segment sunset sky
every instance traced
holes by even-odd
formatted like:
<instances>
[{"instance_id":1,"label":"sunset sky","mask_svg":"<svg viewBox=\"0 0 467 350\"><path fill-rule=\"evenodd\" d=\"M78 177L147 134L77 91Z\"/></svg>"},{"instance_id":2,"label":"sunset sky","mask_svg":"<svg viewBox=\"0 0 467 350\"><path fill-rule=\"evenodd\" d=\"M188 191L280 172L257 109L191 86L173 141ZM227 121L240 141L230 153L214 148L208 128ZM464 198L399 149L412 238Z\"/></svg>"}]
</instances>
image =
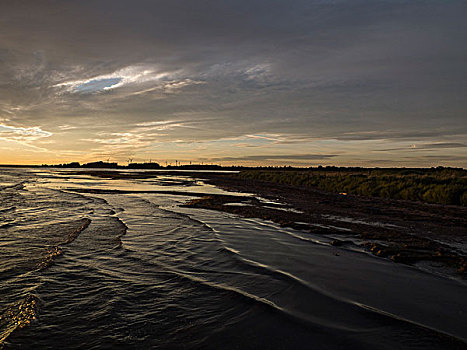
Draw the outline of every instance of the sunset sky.
<instances>
[{"instance_id":1,"label":"sunset sky","mask_svg":"<svg viewBox=\"0 0 467 350\"><path fill-rule=\"evenodd\" d=\"M467 167L467 1L328 0L241 0L93 1L1 0L0 5L0 164L32 164L103 160L125 163L129 157L134 161L185 162L256 165L460 166Z\"/></svg>"}]
</instances>

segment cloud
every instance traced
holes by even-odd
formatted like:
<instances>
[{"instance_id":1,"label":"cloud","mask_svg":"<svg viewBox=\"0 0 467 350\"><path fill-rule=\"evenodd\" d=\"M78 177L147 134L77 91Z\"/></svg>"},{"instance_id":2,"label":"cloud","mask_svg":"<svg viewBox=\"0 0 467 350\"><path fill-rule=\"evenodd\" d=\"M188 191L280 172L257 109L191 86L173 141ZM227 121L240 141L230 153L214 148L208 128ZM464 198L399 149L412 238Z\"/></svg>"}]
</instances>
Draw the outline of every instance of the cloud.
<instances>
[{"instance_id":1,"label":"cloud","mask_svg":"<svg viewBox=\"0 0 467 350\"><path fill-rule=\"evenodd\" d=\"M463 148L467 147L467 144L463 143L445 142L443 143L435 143L419 145L416 146L417 148L428 149L450 148Z\"/></svg>"},{"instance_id":2,"label":"cloud","mask_svg":"<svg viewBox=\"0 0 467 350\"><path fill-rule=\"evenodd\" d=\"M280 160L284 161L293 160L324 160L332 158L338 155L322 154L288 154L280 155L274 154L276 155L253 155L238 157L225 157L209 158L209 160L214 161L261 161Z\"/></svg>"},{"instance_id":3,"label":"cloud","mask_svg":"<svg viewBox=\"0 0 467 350\"><path fill-rule=\"evenodd\" d=\"M0 124L0 141L6 141L12 153L9 152L8 156L11 156L18 148L19 145L27 152L47 152L48 149L34 145L34 141L38 142L42 139L47 138L53 135L51 132L45 131L38 127L16 127L4 124Z\"/></svg>"},{"instance_id":4,"label":"cloud","mask_svg":"<svg viewBox=\"0 0 467 350\"><path fill-rule=\"evenodd\" d=\"M166 120L162 121L152 121L139 123L135 124L138 127L144 127L161 126L173 124L178 122L174 121L171 121Z\"/></svg>"},{"instance_id":5,"label":"cloud","mask_svg":"<svg viewBox=\"0 0 467 350\"><path fill-rule=\"evenodd\" d=\"M68 152L113 152L123 159L131 153L142 158L157 148L171 154L184 144L196 147L204 143L197 156L206 158L218 154L237 156L231 148L234 140L245 152L244 158L264 153L299 155L313 143L319 142L320 148L311 148L317 153L327 155L347 153L347 162L375 160L371 150L393 150L391 157L403 161L407 146L414 144L440 156L463 152L467 133L465 121L467 86L467 20L467 4L462 1L360 1L297 0L292 2L260 0L212 1L197 2L195 6L192 1L106 0L61 1L46 0L39 2L29 1L26 12L23 2L7 1L0 12L0 114L4 125L41 126L36 135L24 135L24 131L2 131L3 136L33 143L33 138L47 137L46 130L51 130L50 158L61 155L58 145L65 145Z\"/></svg>"},{"instance_id":6,"label":"cloud","mask_svg":"<svg viewBox=\"0 0 467 350\"><path fill-rule=\"evenodd\" d=\"M27 142L36 140L45 137L49 137L53 135L51 132L45 131L38 127L31 127L27 128L23 127L16 127L3 124L0 124L0 137L5 139L17 141L25 141Z\"/></svg>"},{"instance_id":7,"label":"cloud","mask_svg":"<svg viewBox=\"0 0 467 350\"><path fill-rule=\"evenodd\" d=\"M413 144L409 146L405 147L401 147L385 149L377 149L373 151L382 152L391 151L408 150L408 149L416 151L423 150L444 149L448 149L463 148L467 147L467 144L463 143L449 142L442 142L438 143L418 144Z\"/></svg>"},{"instance_id":8,"label":"cloud","mask_svg":"<svg viewBox=\"0 0 467 350\"><path fill-rule=\"evenodd\" d=\"M441 163L444 161L465 161L467 160L467 156L463 155L445 155L441 156L437 155L423 155L425 156L420 156L416 158L407 156L408 157L401 157L404 159L409 160L413 160L415 159L419 161L427 160L428 161L433 161Z\"/></svg>"},{"instance_id":9,"label":"cloud","mask_svg":"<svg viewBox=\"0 0 467 350\"><path fill-rule=\"evenodd\" d=\"M431 139L442 136L462 137L467 134L467 128L461 126L456 129L432 130L377 130L363 131L347 132L335 136L336 139L341 140L354 141L377 140L395 140L399 141L405 139L409 140L418 139Z\"/></svg>"},{"instance_id":10,"label":"cloud","mask_svg":"<svg viewBox=\"0 0 467 350\"><path fill-rule=\"evenodd\" d=\"M73 126L66 124L62 125L60 125L57 127L61 130L72 130L78 128L75 126Z\"/></svg>"},{"instance_id":11,"label":"cloud","mask_svg":"<svg viewBox=\"0 0 467 350\"><path fill-rule=\"evenodd\" d=\"M92 77L93 78L62 82L54 85L53 87L60 88L65 88L65 91L75 93L88 93L105 91L131 85L137 85L152 82L159 81L175 73L161 72L157 72L157 67L149 65L136 65L134 66L128 66L111 73Z\"/></svg>"},{"instance_id":12,"label":"cloud","mask_svg":"<svg viewBox=\"0 0 467 350\"><path fill-rule=\"evenodd\" d=\"M99 132L96 138L84 138L80 141L103 145L102 148L94 147L92 151L109 150L109 146L116 150L118 148L122 149L123 148L128 149L134 152L154 144L161 142L160 138L168 135L157 131L167 131L178 128L193 128L182 121L153 121L151 122L146 122L138 123L133 127L124 132Z\"/></svg>"},{"instance_id":13,"label":"cloud","mask_svg":"<svg viewBox=\"0 0 467 350\"><path fill-rule=\"evenodd\" d=\"M245 75L248 80L262 80L266 78L268 74L271 70L271 65L266 63L262 63L264 64L258 64L246 69L244 72Z\"/></svg>"},{"instance_id":14,"label":"cloud","mask_svg":"<svg viewBox=\"0 0 467 350\"><path fill-rule=\"evenodd\" d=\"M205 84L207 82L201 81L197 81L190 79L183 79L185 80L176 81L172 81L165 83L163 87L165 92L172 93L176 90L183 88L188 86L195 85Z\"/></svg>"}]
</instances>

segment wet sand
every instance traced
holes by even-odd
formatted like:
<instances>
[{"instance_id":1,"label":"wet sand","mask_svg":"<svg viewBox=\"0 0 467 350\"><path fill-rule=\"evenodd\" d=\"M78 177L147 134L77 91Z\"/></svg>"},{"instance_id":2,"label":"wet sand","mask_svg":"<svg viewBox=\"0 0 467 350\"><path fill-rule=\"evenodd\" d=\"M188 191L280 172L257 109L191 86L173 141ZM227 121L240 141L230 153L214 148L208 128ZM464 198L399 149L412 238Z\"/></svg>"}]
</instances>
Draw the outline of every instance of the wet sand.
<instances>
[{"instance_id":1,"label":"wet sand","mask_svg":"<svg viewBox=\"0 0 467 350\"><path fill-rule=\"evenodd\" d=\"M211 196L192 201L186 205L194 207L219 210L248 217L255 217L273 221L281 225L320 234L332 235L336 238L331 243L337 246L358 246L378 256L389 258L398 263L416 264L430 270L464 277L467 269L467 207L439 205L416 202L336 194L313 189L237 178L233 175L201 174L206 182L228 190L255 194L272 202L247 199L240 205L234 205L240 201L234 197L222 196Z\"/></svg>"},{"instance_id":2,"label":"wet sand","mask_svg":"<svg viewBox=\"0 0 467 350\"><path fill-rule=\"evenodd\" d=\"M163 175L180 175L200 180L228 191L236 192L232 196L200 193L194 195L201 198L188 202L186 206L222 211L246 217L270 220L282 226L333 237L330 244L355 249L362 249L380 257L387 258L398 263L416 265L430 271L465 279L467 268L467 207L440 205L417 202L337 194L309 188L238 178L234 173L174 171L120 171L80 170L68 172L72 174L88 175L111 179L149 179ZM182 191L156 191L171 195L187 195ZM94 193L112 193L112 190L93 190ZM237 193L246 193L242 199Z\"/></svg>"}]
</instances>

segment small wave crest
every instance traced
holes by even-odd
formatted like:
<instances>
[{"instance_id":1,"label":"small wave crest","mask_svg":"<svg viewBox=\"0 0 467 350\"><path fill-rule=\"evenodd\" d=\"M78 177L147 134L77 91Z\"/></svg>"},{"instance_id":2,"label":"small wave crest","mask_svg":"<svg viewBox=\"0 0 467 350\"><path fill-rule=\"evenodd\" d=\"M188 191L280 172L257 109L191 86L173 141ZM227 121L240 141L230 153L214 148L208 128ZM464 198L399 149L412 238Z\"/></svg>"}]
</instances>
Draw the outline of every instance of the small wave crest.
<instances>
[{"instance_id":1,"label":"small wave crest","mask_svg":"<svg viewBox=\"0 0 467 350\"><path fill-rule=\"evenodd\" d=\"M0 191L11 189L16 190L20 190L24 188L24 184L28 181L23 181L21 182L9 185L4 186L0 186Z\"/></svg>"},{"instance_id":2,"label":"small wave crest","mask_svg":"<svg viewBox=\"0 0 467 350\"><path fill-rule=\"evenodd\" d=\"M39 262L37 266L39 270L45 269L51 265L57 257L63 254L62 249L57 245L47 250L43 257L43 260ZM81 220L81 224L75 229L69 233L68 237L66 237L62 244L68 244L75 240L81 232L85 230L90 224L91 220L87 218Z\"/></svg>"},{"instance_id":3,"label":"small wave crest","mask_svg":"<svg viewBox=\"0 0 467 350\"><path fill-rule=\"evenodd\" d=\"M6 339L14 332L27 326L37 318L39 300L37 296L28 293L23 299L9 304L2 310L0 310L0 349L4 348ZM64 253L63 252L59 245L69 244L78 237L78 235L90 225L91 220L87 218L83 218L70 226L71 229L59 244L47 248L45 252L32 270L40 271L45 269L52 265L55 259Z\"/></svg>"},{"instance_id":4,"label":"small wave crest","mask_svg":"<svg viewBox=\"0 0 467 350\"><path fill-rule=\"evenodd\" d=\"M0 213L3 213L15 210L16 208L16 206L13 206L5 208L0 208Z\"/></svg>"},{"instance_id":5,"label":"small wave crest","mask_svg":"<svg viewBox=\"0 0 467 350\"><path fill-rule=\"evenodd\" d=\"M0 349L3 349L7 338L14 332L27 326L37 318L39 306L39 297L29 294L22 299L11 305L3 310L0 311Z\"/></svg>"}]
</instances>

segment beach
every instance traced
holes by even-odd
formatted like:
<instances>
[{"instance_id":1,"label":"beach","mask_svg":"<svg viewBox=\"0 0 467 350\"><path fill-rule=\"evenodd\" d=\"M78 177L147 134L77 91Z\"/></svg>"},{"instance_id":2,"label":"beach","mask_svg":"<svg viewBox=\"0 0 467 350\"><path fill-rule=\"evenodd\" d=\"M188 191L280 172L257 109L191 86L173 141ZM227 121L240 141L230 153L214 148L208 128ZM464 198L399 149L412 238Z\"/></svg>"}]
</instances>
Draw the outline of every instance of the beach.
<instances>
[{"instance_id":1,"label":"beach","mask_svg":"<svg viewBox=\"0 0 467 350\"><path fill-rule=\"evenodd\" d=\"M3 248L0 253L1 282L0 329L2 346L9 349L64 347L68 348L253 349L292 349L315 348L340 349L465 349L466 283L456 264L463 254L463 208L367 199L235 179L234 173L124 171L33 169L2 169L0 194L2 199L0 236ZM425 255L432 257L430 249L441 251L442 258L398 261L389 254L375 254L368 244L411 243L417 253L425 241L435 242L425 248ZM410 232L411 242L402 234Z\"/></svg>"},{"instance_id":2,"label":"beach","mask_svg":"<svg viewBox=\"0 0 467 350\"><path fill-rule=\"evenodd\" d=\"M467 270L467 207L430 204L411 201L404 201L327 192L311 188L244 179L235 176L210 174L205 177L207 182L232 191L253 193L270 201L257 201L248 206L234 205L235 199L219 196L191 203L190 205L225 211L249 217L257 217L274 221L280 225L308 231L318 234L333 235L335 239L332 244L354 246L355 240L376 255L390 258L395 261L410 264L418 264L427 268L450 267L462 276Z\"/></svg>"}]
</instances>

